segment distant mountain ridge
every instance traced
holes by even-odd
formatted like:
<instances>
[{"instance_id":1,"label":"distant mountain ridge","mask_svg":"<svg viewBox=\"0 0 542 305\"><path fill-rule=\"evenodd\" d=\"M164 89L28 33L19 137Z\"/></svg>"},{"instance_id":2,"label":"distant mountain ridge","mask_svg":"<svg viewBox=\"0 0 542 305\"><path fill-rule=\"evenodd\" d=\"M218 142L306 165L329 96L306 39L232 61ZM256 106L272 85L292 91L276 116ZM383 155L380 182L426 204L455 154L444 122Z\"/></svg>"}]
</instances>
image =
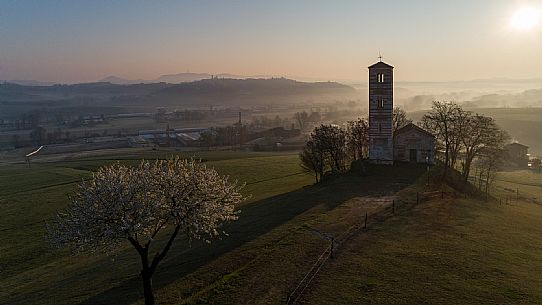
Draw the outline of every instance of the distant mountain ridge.
<instances>
[{"instance_id":1,"label":"distant mountain ridge","mask_svg":"<svg viewBox=\"0 0 542 305\"><path fill-rule=\"evenodd\" d=\"M238 79L261 78L271 78L272 76L263 75L249 76L238 75L226 73L217 74L203 73L183 72L185 73L170 74L162 75L155 79L126 79L116 76L108 76L97 81L100 82L108 82L114 84L120 84L124 85L129 84L154 83L165 82L163 83L177 84L181 83L190 82L214 78L212 77L231 79Z\"/></svg>"},{"instance_id":2,"label":"distant mountain ridge","mask_svg":"<svg viewBox=\"0 0 542 305\"><path fill-rule=\"evenodd\" d=\"M355 89L349 86L334 82L303 82L282 78L256 79L209 78L195 81L173 84L164 82L129 84L114 84L107 82L86 83L69 85L31 86L8 83L0 83L0 102L17 103L46 101L56 103L69 101L76 103L111 105L128 105L132 104L145 105L156 105L161 103L171 105L198 105L203 103L218 105L246 105L262 103L271 104L285 104L305 102L312 99L332 99L344 97L354 97L358 94Z\"/></svg>"}]
</instances>

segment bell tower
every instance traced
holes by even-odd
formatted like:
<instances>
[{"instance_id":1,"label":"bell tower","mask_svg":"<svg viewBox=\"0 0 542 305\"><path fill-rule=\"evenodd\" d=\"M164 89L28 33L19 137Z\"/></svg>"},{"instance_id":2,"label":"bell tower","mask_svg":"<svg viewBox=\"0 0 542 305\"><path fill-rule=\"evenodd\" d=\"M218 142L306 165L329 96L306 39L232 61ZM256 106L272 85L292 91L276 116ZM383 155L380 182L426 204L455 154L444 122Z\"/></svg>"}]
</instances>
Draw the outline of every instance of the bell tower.
<instances>
[{"instance_id":1,"label":"bell tower","mask_svg":"<svg viewBox=\"0 0 542 305\"><path fill-rule=\"evenodd\" d=\"M369 71L369 159L371 163L386 164L393 164L393 71L393 66L383 63L380 56L380 61L368 67Z\"/></svg>"}]
</instances>

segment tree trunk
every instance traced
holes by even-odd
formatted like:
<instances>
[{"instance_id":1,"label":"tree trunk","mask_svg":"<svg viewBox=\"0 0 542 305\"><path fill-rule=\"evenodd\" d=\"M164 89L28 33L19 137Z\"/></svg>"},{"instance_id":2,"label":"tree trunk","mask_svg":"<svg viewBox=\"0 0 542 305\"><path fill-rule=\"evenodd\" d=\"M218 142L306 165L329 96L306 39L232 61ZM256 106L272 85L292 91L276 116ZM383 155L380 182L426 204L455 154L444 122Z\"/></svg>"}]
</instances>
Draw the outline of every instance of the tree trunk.
<instances>
[{"instance_id":1,"label":"tree trunk","mask_svg":"<svg viewBox=\"0 0 542 305\"><path fill-rule=\"evenodd\" d=\"M153 305L155 304L155 300L152 285L152 275L147 268L144 268L144 269L141 273L143 281L144 294L145 300L145 305Z\"/></svg>"},{"instance_id":2,"label":"tree trunk","mask_svg":"<svg viewBox=\"0 0 542 305\"><path fill-rule=\"evenodd\" d=\"M471 165L472 163L472 158L468 157L467 158L465 162L463 173L464 181L467 182L470 174Z\"/></svg>"}]
</instances>

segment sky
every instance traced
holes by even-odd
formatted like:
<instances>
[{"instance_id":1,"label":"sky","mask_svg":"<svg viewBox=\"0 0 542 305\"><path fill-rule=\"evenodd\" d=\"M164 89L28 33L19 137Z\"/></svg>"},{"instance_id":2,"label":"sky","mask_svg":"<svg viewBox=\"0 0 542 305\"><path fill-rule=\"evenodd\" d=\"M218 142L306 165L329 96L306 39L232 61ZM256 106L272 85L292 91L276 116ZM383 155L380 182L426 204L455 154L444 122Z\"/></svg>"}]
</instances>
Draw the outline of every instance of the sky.
<instances>
[{"instance_id":1,"label":"sky","mask_svg":"<svg viewBox=\"0 0 542 305\"><path fill-rule=\"evenodd\" d=\"M200 0L186 1L126 1L0 0L0 80L26 79L69 83L94 81L112 75L130 79L152 79L164 74L187 72L229 73L243 75L267 75L328 80L365 80L368 66L376 61L380 51L384 61L395 66L395 78L401 81L452 81L501 77L512 78L542 78L542 23L538 22L542 14L542 0L480 0L426 1L422 0L372 1L359 0L345 1L294 0L257 1ZM526 8L528 13L513 17Z\"/></svg>"}]
</instances>

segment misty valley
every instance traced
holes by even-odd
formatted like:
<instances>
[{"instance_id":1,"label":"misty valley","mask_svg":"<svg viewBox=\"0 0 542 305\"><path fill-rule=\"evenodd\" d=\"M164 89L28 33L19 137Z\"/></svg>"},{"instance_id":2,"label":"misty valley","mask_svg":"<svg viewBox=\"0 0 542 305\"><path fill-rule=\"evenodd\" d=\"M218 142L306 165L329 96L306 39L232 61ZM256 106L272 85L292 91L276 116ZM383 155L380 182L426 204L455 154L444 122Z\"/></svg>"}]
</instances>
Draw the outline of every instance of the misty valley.
<instances>
[{"instance_id":1,"label":"misty valley","mask_svg":"<svg viewBox=\"0 0 542 305\"><path fill-rule=\"evenodd\" d=\"M231 305L258 304L295 305L404 304L542 304L542 39L542 0L362 1L100 1L0 1L0 304L103 305Z\"/></svg>"}]
</instances>

